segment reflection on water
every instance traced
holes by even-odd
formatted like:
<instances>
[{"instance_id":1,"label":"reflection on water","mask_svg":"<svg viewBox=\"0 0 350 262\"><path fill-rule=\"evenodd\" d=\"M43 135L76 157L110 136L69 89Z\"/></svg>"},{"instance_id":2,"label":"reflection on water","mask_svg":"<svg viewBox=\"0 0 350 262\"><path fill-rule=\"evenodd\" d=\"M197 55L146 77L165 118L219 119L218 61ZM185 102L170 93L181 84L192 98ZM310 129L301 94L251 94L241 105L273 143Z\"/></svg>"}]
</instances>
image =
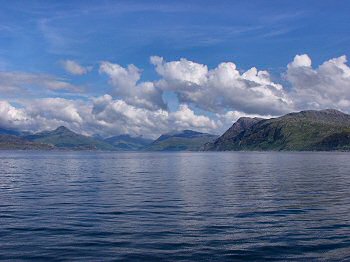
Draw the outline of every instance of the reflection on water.
<instances>
[{"instance_id":1,"label":"reflection on water","mask_svg":"<svg viewBox=\"0 0 350 262\"><path fill-rule=\"evenodd\" d=\"M132 260L153 260L158 259L201 260L208 258L215 260L250 259L316 259L331 260L350 259L350 154L346 153L129 153L63 152L17 152L1 151L0 156L0 259L18 259L99 260L103 259Z\"/></svg>"}]
</instances>

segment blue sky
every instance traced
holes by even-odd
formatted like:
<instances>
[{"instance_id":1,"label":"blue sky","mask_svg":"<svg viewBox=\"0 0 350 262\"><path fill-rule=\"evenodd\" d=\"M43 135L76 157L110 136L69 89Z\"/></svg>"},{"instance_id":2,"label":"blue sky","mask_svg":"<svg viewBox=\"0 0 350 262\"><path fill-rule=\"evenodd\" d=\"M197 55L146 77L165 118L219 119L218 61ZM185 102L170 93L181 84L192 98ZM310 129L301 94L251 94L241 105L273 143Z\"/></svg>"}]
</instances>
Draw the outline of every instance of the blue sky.
<instances>
[{"instance_id":1,"label":"blue sky","mask_svg":"<svg viewBox=\"0 0 350 262\"><path fill-rule=\"evenodd\" d=\"M150 62L150 56L163 57L165 63L183 58L208 67L209 71L224 62L233 62L241 73L253 67L270 72L270 81L282 85L286 92L294 88L300 90L300 84L288 77L287 66L296 56L305 54L312 59L313 70L317 70L318 66L331 59L349 55L350 47L350 1L272 1L143 1L0 1L0 71L12 74L4 76L0 83L4 86L16 86L16 92L8 92L8 88L1 88L0 98L17 108L25 108L29 102L22 99L60 98L77 101L87 101L109 93L113 99L124 100L125 92L115 91L122 88L119 80L112 83L118 76L100 71L101 61L112 63L125 68L131 63L141 70L138 83L164 79L168 82L161 95L168 106L166 112L176 112L181 104L189 107L195 114L213 118L214 115L235 111L245 114L262 115L277 115L278 110L268 108L266 103L266 109L245 106L243 102L232 101L218 108L196 100L187 93L181 93L179 83L174 83L173 76L160 74ZM43 75L82 89L81 92L56 88L45 88L45 83L40 82ZM88 70L81 74L73 74L63 66L66 61L72 61ZM36 77L30 84L19 82L18 77L14 81L14 74L31 74ZM294 96L292 109L303 109L309 107L314 101L298 102ZM346 111L347 106L345 102L341 105L317 102L316 108L332 106ZM94 130L75 123L66 123L76 130L90 132ZM109 132L129 132L137 134L144 132L126 129L119 130L111 128ZM32 124L29 129L52 128L54 124L43 126ZM218 130L226 128L229 123L222 123ZM199 127L203 130L209 130L214 128ZM323 79L322 70L319 74L319 79ZM55 118L57 124L64 120ZM339 78L335 78L336 83L340 83Z\"/></svg>"},{"instance_id":2,"label":"blue sky","mask_svg":"<svg viewBox=\"0 0 350 262\"><path fill-rule=\"evenodd\" d=\"M207 1L200 1L20 1L2 1L0 12L1 36L0 41L2 68L17 70L45 71L52 73L62 73L56 63L60 58L76 59L86 64L95 64L102 60L114 61L124 65L132 63L146 70L150 67L148 60L151 55L159 55L174 60L182 57L207 64L212 67L223 61L235 61L243 68L257 67L277 70L284 66L298 53L308 53L318 63L330 58L349 52L350 34L349 19L350 5L348 1Z\"/></svg>"}]
</instances>

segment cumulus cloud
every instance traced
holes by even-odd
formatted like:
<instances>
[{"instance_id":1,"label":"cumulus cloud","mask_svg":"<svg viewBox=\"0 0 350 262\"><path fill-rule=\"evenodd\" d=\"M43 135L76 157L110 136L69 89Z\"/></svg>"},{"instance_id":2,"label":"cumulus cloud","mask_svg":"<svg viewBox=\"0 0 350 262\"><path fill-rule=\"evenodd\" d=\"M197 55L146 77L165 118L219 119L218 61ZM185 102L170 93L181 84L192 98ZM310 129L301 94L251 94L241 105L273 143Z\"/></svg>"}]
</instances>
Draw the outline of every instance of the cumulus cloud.
<instances>
[{"instance_id":1,"label":"cumulus cloud","mask_svg":"<svg viewBox=\"0 0 350 262\"><path fill-rule=\"evenodd\" d=\"M141 75L141 70L134 65L129 65L125 68L118 64L114 64L109 62L102 62L99 70L101 74L106 74L109 78L109 83L113 88L112 93L114 97L121 98L129 104L139 107L156 110L160 108L165 109L166 105L161 97L163 93L161 89L155 86L153 82L139 82Z\"/></svg>"},{"instance_id":2,"label":"cumulus cloud","mask_svg":"<svg viewBox=\"0 0 350 262\"><path fill-rule=\"evenodd\" d=\"M176 129L180 130L183 129L193 129L202 131L207 132L211 132L216 129L218 128L218 126L216 122L208 117L203 115L196 115L194 111L187 106L189 105L183 104L179 106L179 110L170 114L170 120L171 124L176 127Z\"/></svg>"},{"instance_id":3,"label":"cumulus cloud","mask_svg":"<svg viewBox=\"0 0 350 262\"><path fill-rule=\"evenodd\" d=\"M312 65L311 59L307 54L295 56L294 60L288 65L285 76L292 86L292 90L290 95L298 109L313 109L336 108L348 112L350 104L350 69L348 65L346 56L342 56L326 61L317 68L313 68Z\"/></svg>"},{"instance_id":4,"label":"cumulus cloud","mask_svg":"<svg viewBox=\"0 0 350 262\"><path fill-rule=\"evenodd\" d=\"M254 67L241 74L234 63L230 62L226 62L219 64L216 68L209 70L207 66L184 59L178 61L166 62L162 57L151 57L151 63L155 65L157 72L162 78L155 84L164 90L171 90L175 92L182 103L191 103L204 110L217 113L229 110L236 110L251 114L255 113L266 114L281 114L290 111L294 105L281 85L273 82L270 77L268 71L259 71Z\"/></svg>"},{"instance_id":5,"label":"cumulus cloud","mask_svg":"<svg viewBox=\"0 0 350 262\"><path fill-rule=\"evenodd\" d=\"M2 126L14 128L19 128L26 127L29 123L30 125L30 120L26 113L24 109L18 109L11 105L8 101L2 100L0 100L0 121Z\"/></svg>"},{"instance_id":6,"label":"cumulus cloud","mask_svg":"<svg viewBox=\"0 0 350 262\"><path fill-rule=\"evenodd\" d=\"M159 132L159 130L167 129L167 120L169 116L169 112L161 109L151 110L134 106L129 104L122 100L118 99L114 100L110 95L105 95L95 99L94 102L93 114L98 121L103 124L105 128L111 132L119 133L142 134L149 136Z\"/></svg>"},{"instance_id":7,"label":"cumulus cloud","mask_svg":"<svg viewBox=\"0 0 350 262\"><path fill-rule=\"evenodd\" d=\"M59 126L63 125L77 132L89 135L97 133L106 136L121 134L143 135L143 136L156 138L160 134L175 130L192 129L205 132L210 132L218 128L217 122L206 116L198 115L186 105L180 105L179 110L172 112L162 109L152 110L131 105L120 99L114 99L108 94L94 98L88 101L74 100L59 98L46 98L27 101L23 101L21 108L16 108L7 101L0 101L0 118L1 126L11 128L34 131L51 130Z\"/></svg>"},{"instance_id":8,"label":"cumulus cloud","mask_svg":"<svg viewBox=\"0 0 350 262\"><path fill-rule=\"evenodd\" d=\"M87 97L83 100L58 97L40 98L24 100L16 99L16 105L4 100L0 100L0 126L35 131L53 129L62 124L77 132L89 135L97 133L107 136L127 133L134 135L142 135L154 138L159 135L174 130L190 129L212 133L222 133L240 117L245 116L266 118L280 115L292 111L307 109L337 108L349 113L350 99L350 70L345 56L331 59L314 68L310 56L298 55L289 63L283 76L290 86L286 88L272 80L268 72L254 67L244 72L238 70L236 64L229 62L224 62L211 69L206 65L183 59L167 62L162 57L154 56L150 60L160 78L155 81L142 81L142 71L133 64L126 67L106 61L101 63L99 69L100 74L107 75L111 93L94 97ZM23 91L29 88L38 88L52 90L68 90L77 88L64 79L46 75L15 72L0 72L0 94L2 95L11 90ZM163 99L163 94L169 90L177 95L179 104L177 109L169 110Z\"/></svg>"},{"instance_id":9,"label":"cumulus cloud","mask_svg":"<svg viewBox=\"0 0 350 262\"><path fill-rule=\"evenodd\" d=\"M60 98L46 98L42 99L37 99L28 103L26 109L28 114L38 116L47 117L54 120L60 120L66 122L79 123L79 124L83 123L83 119L80 112L84 108L84 104L79 101L71 100Z\"/></svg>"},{"instance_id":10,"label":"cumulus cloud","mask_svg":"<svg viewBox=\"0 0 350 262\"><path fill-rule=\"evenodd\" d=\"M187 105L180 105L179 111L171 112L161 109L153 110L136 107L118 99L114 100L110 95L104 95L104 96L94 99L94 107L93 112L95 119L103 123L104 126L111 134L113 129L115 133L128 133L138 135L142 134L148 136L156 136L162 133L174 130L191 129L202 131L211 131L217 127L215 121L212 120L205 116L195 114Z\"/></svg>"},{"instance_id":11,"label":"cumulus cloud","mask_svg":"<svg viewBox=\"0 0 350 262\"><path fill-rule=\"evenodd\" d=\"M193 62L183 58L182 57L179 61L165 62L163 58L156 56L152 56L149 61L155 66L157 73L161 76L166 80L172 82L181 82L196 85L202 85L207 81L206 77L208 73L208 66L204 65Z\"/></svg>"},{"instance_id":12,"label":"cumulus cloud","mask_svg":"<svg viewBox=\"0 0 350 262\"><path fill-rule=\"evenodd\" d=\"M305 54L301 55L297 55L295 56L293 61L287 65L287 68L290 69L301 67L311 67L312 63L312 62L309 56Z\"/></svg>"},{"instance_id":13,"label":"cumulus cloud","mask_svg":"<svg viewBox=\"0 0 350 262\"><path fill-rule=\"evenodd\" d=\"M62 67L69 73L73 75L83 75L89 72L92 68L93 67L85 67L81 65L77 62L73 60L63 60L62 62L61 60Z\"/></svg>"}]
</instances>

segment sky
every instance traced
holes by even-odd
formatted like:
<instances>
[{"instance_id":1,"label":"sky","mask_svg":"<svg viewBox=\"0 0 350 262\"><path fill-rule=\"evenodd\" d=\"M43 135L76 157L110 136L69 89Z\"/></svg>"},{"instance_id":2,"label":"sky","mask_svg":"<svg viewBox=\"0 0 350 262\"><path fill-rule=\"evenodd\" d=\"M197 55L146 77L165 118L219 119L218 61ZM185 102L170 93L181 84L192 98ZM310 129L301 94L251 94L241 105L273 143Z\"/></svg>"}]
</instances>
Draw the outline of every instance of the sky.
<instances>
[{"instance_id":1,"label":"sky","mask_svg":"<svg viewBox=\"0 0 350 262\"><path fill-rule=\"evenodd\" d=\"M226 1L192 0L180 1L157 0L121 1L0 1L0 127L34 132L53 129L63 125L77 132L88 135L98 134L105 137L122 134L155 138L161 134L175 130L189 129L217 134L221 134L241 116L276 117L293 111L334 108L350 114L350 68L347 60L350 50L350 1L308 0L304 1L274 0Z\"/></svg>"}]
</instances>

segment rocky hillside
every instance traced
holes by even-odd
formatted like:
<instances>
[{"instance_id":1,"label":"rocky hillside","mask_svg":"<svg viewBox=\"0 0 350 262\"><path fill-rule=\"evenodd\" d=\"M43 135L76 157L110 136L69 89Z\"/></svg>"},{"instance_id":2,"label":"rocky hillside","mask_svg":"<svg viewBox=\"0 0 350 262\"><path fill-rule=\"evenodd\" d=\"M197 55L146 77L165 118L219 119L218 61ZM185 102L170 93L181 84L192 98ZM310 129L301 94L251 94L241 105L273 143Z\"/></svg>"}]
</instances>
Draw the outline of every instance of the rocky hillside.
<instances>
[{"instance_id":1,"label":"rocky hillside","mask_svg":"<svg viewBox=\"0 0 350 262\"><path fill-rule=\"evenodd\" d=\"M350 115L331 109L318 111L312 110L295 113L291 113L281 117L269 119L240 119L226 132L219 138L212 143L205 145L204 150L276 150L298 151L331 150L350 150Z\"/></svg>"}]
</instances>

